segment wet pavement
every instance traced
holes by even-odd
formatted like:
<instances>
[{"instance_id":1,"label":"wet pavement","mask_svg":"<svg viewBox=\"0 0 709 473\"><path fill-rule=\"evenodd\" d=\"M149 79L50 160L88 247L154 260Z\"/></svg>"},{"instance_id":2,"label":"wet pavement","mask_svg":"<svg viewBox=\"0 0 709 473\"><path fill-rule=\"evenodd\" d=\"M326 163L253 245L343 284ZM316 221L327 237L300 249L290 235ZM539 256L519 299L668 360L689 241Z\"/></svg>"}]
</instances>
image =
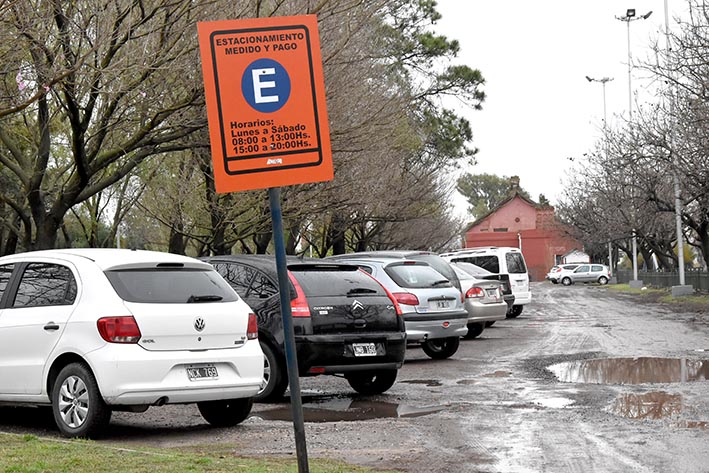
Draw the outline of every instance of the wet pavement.
<instances>
[{"instance_id":1,"label":"wet pavement","mask_svg":"<svg viewBox=\"0 0 709 473\"><path fill-rule=\"evenodd\" d=\"M517 319L499 321L474 340L462 340L459 351L449 360L431 360L418 348L410 349L396 384L380 397L355 395L344 379L329 377L301 378L308 456L333 458L373 468L410 472L488 472L493 473L576 472L709 472L709 314L679 312L671 308L640 303L629 296L616 295L604 287L577 285L569 287L533 283L534 300ZM144 445L184 449L215 444L227 445L237 455L294 458L295 450L288 398L280 402L256 405L250 418L234 429L214 429L205 423L194 406L168 406L150 409L143 414L115 413L103 443L133 446ZM57 436L41 411L0 407L0 430Z\"/></svg>"}]
</instances>

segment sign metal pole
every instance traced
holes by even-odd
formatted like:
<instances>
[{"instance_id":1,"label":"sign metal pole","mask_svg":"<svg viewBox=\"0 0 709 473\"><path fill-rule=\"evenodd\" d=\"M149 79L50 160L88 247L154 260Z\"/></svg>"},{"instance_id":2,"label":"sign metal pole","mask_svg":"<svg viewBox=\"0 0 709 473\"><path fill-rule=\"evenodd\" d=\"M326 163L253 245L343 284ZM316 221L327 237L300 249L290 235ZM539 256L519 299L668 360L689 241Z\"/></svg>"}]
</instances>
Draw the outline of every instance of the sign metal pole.
<instances>
[{"instance_id":1,"label":"sign metal pole","mask_svg":"<svg viewBox=\"0 0 709 473\"><path fill-rule=\"evenodd\" d=\"M285 337L286 359L294 430L299 473L308 473L309 471L303 413L302 408L302 399L300 390L294 332L290 301L290 287L287 270L285 246L284 242L280 196L280 188L269 188L269 202L272 222L281 309Z\"/></svg>"}]
</instances>

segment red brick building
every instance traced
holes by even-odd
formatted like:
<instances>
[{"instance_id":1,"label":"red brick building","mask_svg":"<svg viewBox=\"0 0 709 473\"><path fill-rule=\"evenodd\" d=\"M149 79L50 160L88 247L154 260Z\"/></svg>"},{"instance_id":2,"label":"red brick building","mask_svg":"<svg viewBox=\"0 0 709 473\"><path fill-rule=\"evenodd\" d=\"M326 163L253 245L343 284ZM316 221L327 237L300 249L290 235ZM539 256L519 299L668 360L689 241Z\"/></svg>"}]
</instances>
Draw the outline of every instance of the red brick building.
<instances>
[{"instance_id":1,"label":"red brick building","mask_svg":"<svg viewBox=\"0 0 709 473\"><path fill-rule=\"evenodd\" d=\"M582 243L571 236L567 228L556 219L553 207L539 204L520 194L518 181L513 181L512 193L506 200L467 227L464 237L465 248L488 246L500 246L517 247L521 249L527 263L530 279L534 281L544 280L547 272L555 264L560 261L562 256L575 249L583 249Z\"/></svg>"}]
</instances>

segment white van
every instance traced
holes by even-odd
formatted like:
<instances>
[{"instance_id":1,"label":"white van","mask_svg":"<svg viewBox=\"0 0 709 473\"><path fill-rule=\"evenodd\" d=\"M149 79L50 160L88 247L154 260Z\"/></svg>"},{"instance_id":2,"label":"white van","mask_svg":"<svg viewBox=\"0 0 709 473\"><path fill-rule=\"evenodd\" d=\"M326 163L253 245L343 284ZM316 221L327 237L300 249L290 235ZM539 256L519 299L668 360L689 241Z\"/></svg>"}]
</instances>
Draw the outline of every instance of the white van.
<instances>
[{"instance_id":1,"label":"white van","mask_svg":"<svg viewBox=\"0 0 709 473\"><path fill-rule=\"evenodd\" d=\"M508 313L508 317L518 317L522 312L523 306L531 302L532 297L529 285L529 278L526 264L520 249L512 247L478 247L474 248L468 248L441 254L440 256L450 262L468 262L481 267L493 273L508 277L512 291L515 297L514 304Z\"/></svg>"}]
</instances>

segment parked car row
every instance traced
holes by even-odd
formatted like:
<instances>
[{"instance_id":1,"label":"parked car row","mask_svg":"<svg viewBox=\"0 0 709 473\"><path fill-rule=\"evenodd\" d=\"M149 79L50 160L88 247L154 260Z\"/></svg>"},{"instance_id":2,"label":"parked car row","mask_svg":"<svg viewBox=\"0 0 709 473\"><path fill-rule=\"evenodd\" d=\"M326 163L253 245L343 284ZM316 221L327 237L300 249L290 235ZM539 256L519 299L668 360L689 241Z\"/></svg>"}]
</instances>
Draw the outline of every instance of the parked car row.
<instances>
[{"instance_id":1,"label":"parked car row","mask_svg":"<svg viewBox=\"0 0 709 473\"><path fill-rule=\"evenodd\" d=\"M462 262L471 263L488 271L500 279L508 282L514 297L513 304L508 313L512 317L518 317L522 312L524 305L529 304L532 298L529 286L529 277L526 263L520 249L511 247L478 247L451 252L440 255L448 261L457 263Z\"/></svg>"},{"instance_id":2,"label":"parked car row","mask_svg":"<svg viewBox=\"0 0 709 473\"><path fill-rule=\"evenodd\" d=\"M175 403L196 403L205 421L218 426L234 426L248 417L253 402L280 399L288 386L285 343L275 257L263 255L230 255L196 259L158 252L104 249L67 249L24 253L0 258L0 403L50 405L59 431L67 437L91 437L101 434L114 411L142 412L153 406ZM531 298L517 282L522 273L494 273L466 261L450 262L435 253L419 251L389 251L345 254L322 259L288 259L287 266L299 376L342 375L359 394L380 394L391 388L404 361L407 346L418 345L433 359L447 359L457 351L461 337L474 338L495 321L513 316L519 293L524 304ZM514 256L500 270L517 269Z\"/></svg>"},{"instance_id":3,"label":"parked car row","mask_svg":"<svg viewBox=\"0 0 709 473\"><path fill-rule=\"evenodd\" d=\"M611 278L611 274L610 270L607 266L599 264L588 264L583 263L579 264L566 264L553 266L547 274L546 279L550 281L554 284L562 284L566 286L580 282L587 283L591 282L603 285L607 284Z\"/></svg>"}]
</instances>

